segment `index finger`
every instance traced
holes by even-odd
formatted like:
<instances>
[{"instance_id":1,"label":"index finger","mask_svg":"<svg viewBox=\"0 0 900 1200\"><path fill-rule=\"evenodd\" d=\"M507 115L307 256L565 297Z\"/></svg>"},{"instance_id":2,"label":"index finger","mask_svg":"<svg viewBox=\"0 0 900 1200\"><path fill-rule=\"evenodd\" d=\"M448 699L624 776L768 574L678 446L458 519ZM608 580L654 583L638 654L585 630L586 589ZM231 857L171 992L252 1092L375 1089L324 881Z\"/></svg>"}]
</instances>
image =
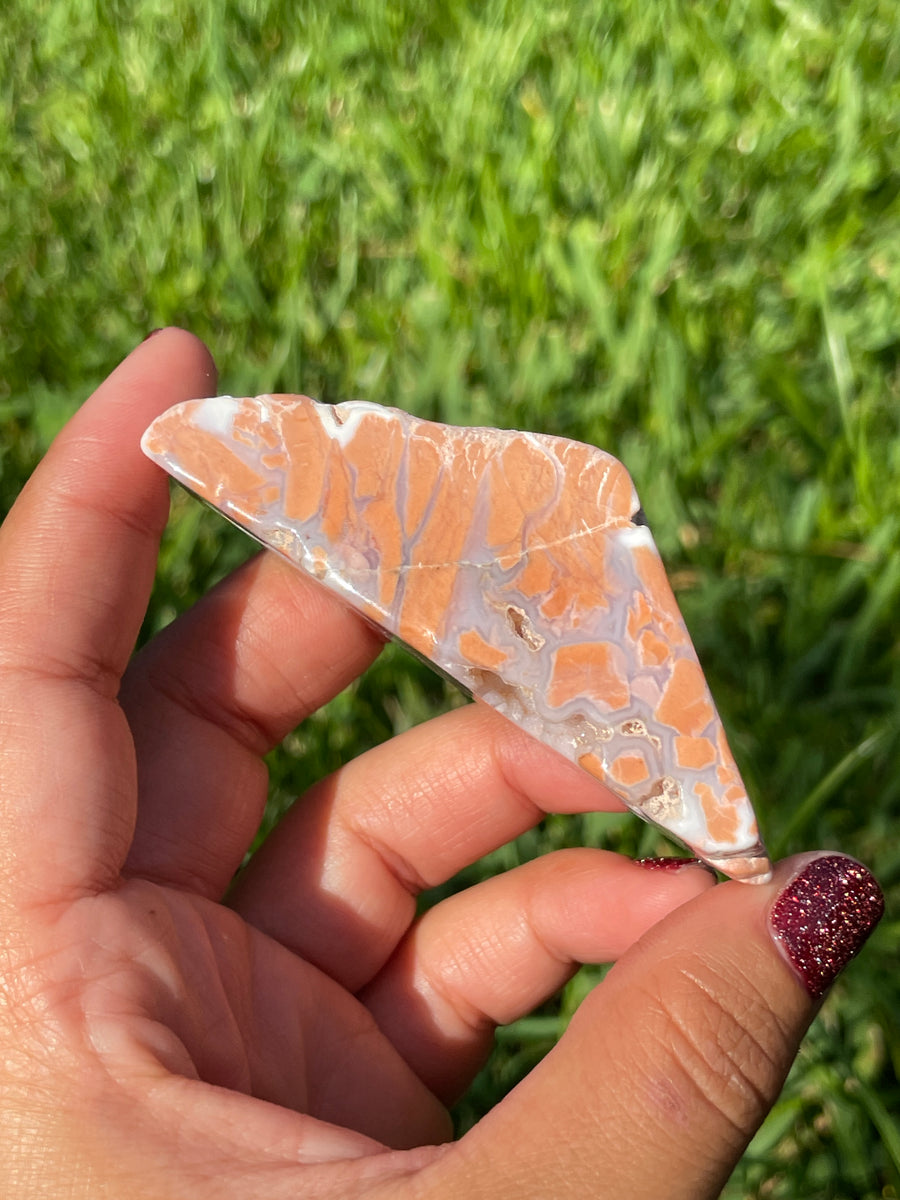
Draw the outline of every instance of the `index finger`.
<instances>
[{"instance_id":1,"label":"index finger","mask_svg":"<svg viewBox=\"0 0 900 1200\"><path fill-rule=\"evenodd\" d=\"M182 330L166 330L152 340L141 344L104 382L63 429L23 490L0 532L0 556L7 585L0 621L0 668L81 677L107 691L116 690L140 626L155 567L157 545L168 513L168 491L165 481L140 452L139 439L148 422L177 396L201 394L215 385L215 365L202 343Z\"/></svg>"},{"instance_id":2,"label":"index finger","mask_svg":"<svg viewBox=\"0 0 900 1200\"><path fill-rule=\"evenodd\" d=\"M140 433L158 412L180 399L207 394L214 386L217 372L207 349L190 334L172 328L141 344L106 380L65 427L31 477L0 531L0 566L5 580L0 615L0 698L5 716L0 745L5 766L1 800L5 868L18 878L25 871L33 898L63 894L72 887L94 887L117 871L127 847L133 815L133 757L127 727L115 702L121 675L132 651L152 584L159 540L168 512L167 482L139 450Z\"/></svg>"}]
</instances>

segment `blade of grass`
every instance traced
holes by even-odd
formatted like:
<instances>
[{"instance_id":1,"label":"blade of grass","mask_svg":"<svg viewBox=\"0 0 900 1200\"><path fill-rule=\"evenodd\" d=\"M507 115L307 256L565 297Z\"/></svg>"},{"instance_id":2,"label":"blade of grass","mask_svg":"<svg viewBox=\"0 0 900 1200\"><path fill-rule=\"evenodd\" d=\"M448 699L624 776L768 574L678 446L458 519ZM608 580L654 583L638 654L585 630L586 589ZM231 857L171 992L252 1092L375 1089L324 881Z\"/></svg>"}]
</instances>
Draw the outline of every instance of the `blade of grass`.
<instances>
[{"instance_id":1,"label":"blade of grass","mask_svg":"<svg viewBox=\"0 0 900 1200\"><path fill-rule=\"evenodd\" d=\"M813 823L818 813L857 770L873 757L895 731L886 725L866 738L845 755L805 798L771 841L770 851L777 857L784 856L795 839L800 837Z\"/></svg>"}]
</instances>

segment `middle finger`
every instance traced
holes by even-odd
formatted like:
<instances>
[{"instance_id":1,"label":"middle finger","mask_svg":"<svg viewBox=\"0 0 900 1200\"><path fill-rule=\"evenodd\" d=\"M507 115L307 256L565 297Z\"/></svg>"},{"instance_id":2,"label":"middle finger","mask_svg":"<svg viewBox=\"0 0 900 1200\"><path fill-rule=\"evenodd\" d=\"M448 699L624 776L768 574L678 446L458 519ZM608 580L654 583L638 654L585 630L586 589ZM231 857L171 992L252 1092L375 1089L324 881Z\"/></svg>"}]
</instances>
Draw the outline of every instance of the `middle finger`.
<instances>
[{"instance_id":1,"label":"middle finger","mask_svg":"<svg viewBox=\"0 0 900 1200\"><path fill-rule=\"evenodd\" d=\"M230 901L246 919L355 991L379 971L413 921L418 893L439 883L539 822L549 812L621 811L621 803L597 781L480 703L453 711L417 727L364 754L312 788L284 818L239 878Z\"/></svg>"}]
</instances>

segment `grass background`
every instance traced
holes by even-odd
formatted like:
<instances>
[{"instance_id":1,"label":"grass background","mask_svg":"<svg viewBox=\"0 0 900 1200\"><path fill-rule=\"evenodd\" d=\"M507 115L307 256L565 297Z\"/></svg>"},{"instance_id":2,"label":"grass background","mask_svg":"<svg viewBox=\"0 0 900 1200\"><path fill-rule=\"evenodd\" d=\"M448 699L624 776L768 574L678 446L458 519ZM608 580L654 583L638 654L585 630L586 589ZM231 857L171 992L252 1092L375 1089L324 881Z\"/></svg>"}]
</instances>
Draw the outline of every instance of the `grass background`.
<instances>
[{"instance_id":1,"label":"grass background","mask_svg":"<svg viewBox=\"0 0 900 1200\"><path fill-rule=\"evenodd\" d=\"M99 379L153 326L188 325L214 348L226 392L304 391L326 401L362 397L453 422L524 427L584 439L617 453L632 471L774 853L834 846L872 864L888 895L888 917L825 1004L778 1104L729 1184L726 1197L873 1199L900 1194L900 962L898 958L900 759L900 304L900 25L893 0L786 0L479 3L366 0L292 5L283 0L6 0L0 35L0 503L4 512L56 429ZM310 780L381 739L459 700L443 682L393 648L361 682L289 737L272 760L272 814ZM145 633L162 626L250 551L238 534L182 496L176 498ZM463 1129L548 1049L599 970L590 968L535 1016L500 1033L497 1052L456 1115ZM560 845L586 841L634 853L662 850L658 836L632 818L555 818L466 873L454 886Z\"/></svg>"}]
</instances>

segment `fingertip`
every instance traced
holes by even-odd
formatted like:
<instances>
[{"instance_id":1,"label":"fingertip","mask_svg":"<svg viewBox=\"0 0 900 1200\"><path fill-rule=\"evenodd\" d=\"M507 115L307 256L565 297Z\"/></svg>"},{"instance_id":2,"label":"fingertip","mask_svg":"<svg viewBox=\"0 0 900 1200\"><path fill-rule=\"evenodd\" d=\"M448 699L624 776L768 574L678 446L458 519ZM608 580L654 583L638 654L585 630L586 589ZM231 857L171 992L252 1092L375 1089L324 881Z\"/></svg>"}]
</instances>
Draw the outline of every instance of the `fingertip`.
<instances>
[{"instance_id":1,"label":"fingertip","mask_svg":"<svg viewBox=\"0 0 900 1200\"><path fill-rule=\"evenodd\" d=\"M718 885L718 875L698 858L679 856L664 856L627 860L629 874L636 877L635 885L641 898L641 907L644 913L644 922L640 937L675 910L704 896Z\"/></svg>"},{"instance_id":2,"label":"fingertip","mask_svg":"<svg viewBox=\"0 0 900 1200\"><path fill-rule=\"evenodd\" d=\"M483 702L479 702L474 706L479 713L484 729L491 741L493 757L505 778L520 795L531 798L547 813L627 812L624 802L595 777L553 748L544 743Z\"/></svg>"},{"instance_id":3,"label":"fingertip","mask_svg":"<svg viewBox=\"0 0 900 1200\"><path fill-rule=\"evenodd\" d=\"M663 872L667 875L676 874L686 870L700 869L712 883L717 882L717 873L700 859L695 857L675 856L663 856L661 857L648 857L635 860L637 865L648 871Z\"/></svg>"},{"instance_id":4,"label":"fingertip","mask_svg":"<svg viewBox=\"0 0 900 1200\"><path fill-rule=\"evenodd\" d=\"M860 951L884 914L884 897L876 880L865 866L849 856L825 852L813 852L777 864L774 881L777 890L768 912L768 924L775 946L814 1000L822 998L845 967Z\"/></svg>"},{"instance_id":5,"label":"fingertip","mask_svg":"<svg viewBox=\"0 0 900 1200\"><path fill-rule=\"evenodd\" d=\"M193 372L199 371L208 386L202 395L211 395L215 392L218 379L218 368L210 350L200 337L179 326L166 326L150 331L135 348L129 357L140 355L165 360L168 366L182 360L185 367Z\"/></svg>"},{"instance_id":6,"label":"fingertip","mask_svg":"<svg viewBox=\"0 0 900 1200\"><path fill-rule=\"evenodd\" d=\"M647 860L635 861L611 852L583 847L557 850L518 870L530 886L527 908L545 946L554 946L559 954L577 962L610 962L621 956L660 921L682 906L690 904L717 885L713 874L698 861L678 859L652 860L673 865L650 867Z\"/></svg>"}]
</instances>

